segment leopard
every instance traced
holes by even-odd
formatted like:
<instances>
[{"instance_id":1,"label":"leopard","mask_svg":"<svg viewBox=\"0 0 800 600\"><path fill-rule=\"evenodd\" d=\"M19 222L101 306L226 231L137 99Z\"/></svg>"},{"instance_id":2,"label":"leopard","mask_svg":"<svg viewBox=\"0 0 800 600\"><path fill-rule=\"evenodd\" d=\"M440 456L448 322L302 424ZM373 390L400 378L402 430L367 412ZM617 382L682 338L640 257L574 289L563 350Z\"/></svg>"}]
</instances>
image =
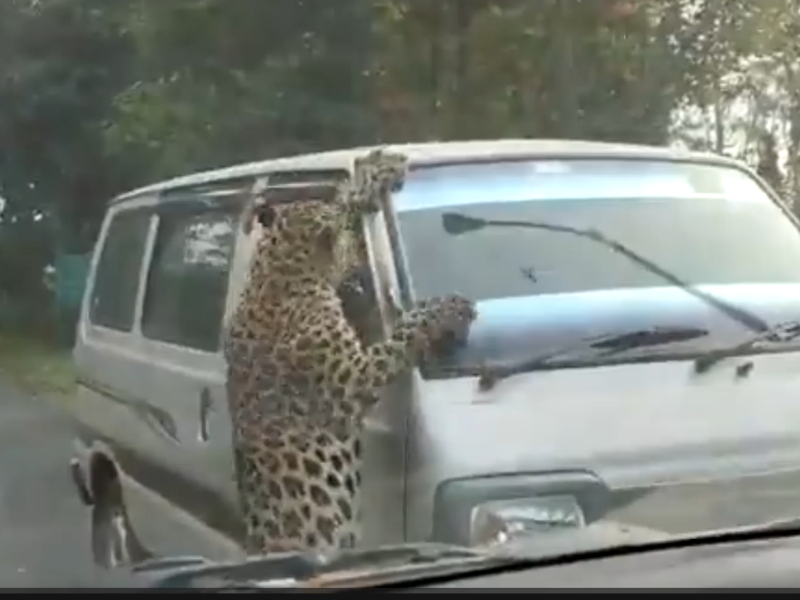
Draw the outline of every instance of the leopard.
<instances>
[{"instance_id":1,"label":"leopard","mask_svg":"<svg viewBox=\"0 0 800 600\"><path fill-rule=\"evenodd\" d=\"M244 548L248 554L299 551L335 551L356 548L361 541L362 447L365 415L380 401L381 390L433 352L444 337L464 342L477 315L475 304L459 294L422 299L397 315L387 336L365 345L345 316L337 285L359 259L351 253L344 259L336 241L358 219L379 209L386 196L402 186L407 170L407 158L402 154L378 148L354 160L352 179L339 185L334 202L310 198L286 204L269 203L254 195L241 225L251 235L257 235L245 285L225 331L223 351L227 365L226 391L233 438L234 474L245 532Z\"/></svg>"}]
</instances>

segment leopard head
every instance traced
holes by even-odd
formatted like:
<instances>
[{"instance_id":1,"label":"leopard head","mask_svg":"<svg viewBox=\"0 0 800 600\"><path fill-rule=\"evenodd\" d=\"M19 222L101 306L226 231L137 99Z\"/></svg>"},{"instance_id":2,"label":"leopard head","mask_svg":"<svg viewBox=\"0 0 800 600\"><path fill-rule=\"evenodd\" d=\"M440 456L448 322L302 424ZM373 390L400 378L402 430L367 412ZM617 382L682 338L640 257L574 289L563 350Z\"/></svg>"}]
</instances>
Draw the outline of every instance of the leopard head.
<instances>
[{"instance_id":1,"label":"leopard head","mask_svg":"<svg viewBox=\"0 0 800 600\"><path fill-rule=\"evenodd\" d=\"M335 265L337 241L345 225L339 208L331 203L318 200L305 200L283 204L273 204L256 199L249 209L251 214L244 219L243 226L252 227L253 222L259 223L260 235L256 248L257 256L268 261L269 270L289 275L303 276L313 273L325 274Z\"/></svg>"}]
</instances>

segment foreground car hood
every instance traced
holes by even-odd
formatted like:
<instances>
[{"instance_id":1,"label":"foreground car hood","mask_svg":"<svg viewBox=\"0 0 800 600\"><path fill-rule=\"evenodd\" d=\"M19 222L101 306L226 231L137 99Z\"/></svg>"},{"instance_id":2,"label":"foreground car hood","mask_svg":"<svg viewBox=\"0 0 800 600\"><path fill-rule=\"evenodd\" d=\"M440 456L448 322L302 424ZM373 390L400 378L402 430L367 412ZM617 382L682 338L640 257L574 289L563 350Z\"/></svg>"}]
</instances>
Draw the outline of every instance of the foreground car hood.
<instances>
[{"instance_id":1,"label":"foreground car hood","mask_svg":"<svg viewBox=\"0 0 800 600\"><path fill-rule=\"evenodd\" d=\"M544 546L529 538L516 539L511 543L496 547L471 549L432 543L386 546L376 549L349 550L326 555L311 553L285 553L251 558L238 562L216 562L198 557L166 557L141 563L132 569L132 574L138 578L138 587L229 589L233 587L256 588L321 588L368 587L424 574L428 576L502 565L512 561L556 554L566 554L628 544L643 544L664 539L661 535L643 529L602 524L595 524L586 528L569 530L554 535L549 551L544 551Z\"/></svg>"},{"instance_id":2,"label":"foreground car hood","mask_svg":"<svg viewBox=\"0 0 800 600\"><path fill-rule=\"evenodd\" d=\"M424 543L385 547L375 550L353 550L326 557L309 553L289 553L248 559L240 562L220 563L194 557L175 557L150 561L133 568L134 587L231 590L240 589L289 588L330 589L374 587L424 577L451 575L512 565L518 562L580 554L616 547L656 549L668 545L676 547L683 543L720 541L720 536L730 539L734 536L768 539L771 531L778 533L789 528L797 532L798 520L794 519L765 525L759 528L740 528L708 532L698 536L666 536L641 528L602 523L596 523L582 529L574 529L548 535L546 545L530 537L522 537L497 547L472 551L455 547Z\"/></svg>"},{"instance_id":3,"label":"foreground car hood","mask_svg":"<svg viewBox=\"0 0 800 600\"><path fill-rule=\"evenodd\" d=\"M373 585L373 577L396 577L401 573L417 570L432 571L431 567L439 569L467 569L505 563L508 558L488 552L440 544L422 543L325 553L301 552L278 553L231 562L215 562L199 557L171 557L156 559L141 563L132 569L132 574L139 578L140 587L229 589L238 587L249 588L317 588L362 587Z\"/></svg>"}]
</instances>

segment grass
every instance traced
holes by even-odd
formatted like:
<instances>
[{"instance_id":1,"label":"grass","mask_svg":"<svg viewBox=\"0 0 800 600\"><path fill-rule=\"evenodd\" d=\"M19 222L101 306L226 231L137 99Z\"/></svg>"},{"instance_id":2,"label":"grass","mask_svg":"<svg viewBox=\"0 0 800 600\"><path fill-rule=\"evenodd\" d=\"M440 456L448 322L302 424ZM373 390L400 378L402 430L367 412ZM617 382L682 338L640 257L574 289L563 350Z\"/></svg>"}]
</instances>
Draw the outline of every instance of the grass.
<instances>
[{"instance_id":1,"label":"grass","mask_svg":"<svg viewBox=\"0 0 800 600\"><path fill-rule=\"evenodd\" d=\"M54 394L65 395L75 391L75 375L69 349L56 348L42 341L2 333L0 337L0 372L25 391L32 394Z\"/></svg>"}]
</instances>

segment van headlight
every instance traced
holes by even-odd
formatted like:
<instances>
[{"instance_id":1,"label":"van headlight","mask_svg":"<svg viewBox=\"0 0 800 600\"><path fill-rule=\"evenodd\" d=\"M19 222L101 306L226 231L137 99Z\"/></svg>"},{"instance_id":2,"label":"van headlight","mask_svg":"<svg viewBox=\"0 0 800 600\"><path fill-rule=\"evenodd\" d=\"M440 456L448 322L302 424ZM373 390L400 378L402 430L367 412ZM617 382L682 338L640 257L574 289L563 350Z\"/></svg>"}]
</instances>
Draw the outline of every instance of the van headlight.
<instances>
[{"instance_id":1,"label":"van headlight","mask_svg":"<svg viewBox=\"0 0 800 600\"><path fill-rule=\"evenodd\" d=\"M556 529L581 528L586 526L586 518L576 498L570 495L555 495L492 501L477 505L471 510L470 527L470 546L476 546L502 544L516 538L532 534L550 532Z\"/></svg>"},{"instance_id":2,"label":"van headlight","mask_svg":"<svg viewBox=\"0 0 800 600\"><path fill-rule=\"evenodd\" d=\"M602 480L592 473L585 471L560 471L540 473L517 473L452 479L441 482L435 491L431 540L458 545L497 544L509 539L566 529L583 528L604 516L611 508L612 493Z\"/></svg>"}]
</instances>

